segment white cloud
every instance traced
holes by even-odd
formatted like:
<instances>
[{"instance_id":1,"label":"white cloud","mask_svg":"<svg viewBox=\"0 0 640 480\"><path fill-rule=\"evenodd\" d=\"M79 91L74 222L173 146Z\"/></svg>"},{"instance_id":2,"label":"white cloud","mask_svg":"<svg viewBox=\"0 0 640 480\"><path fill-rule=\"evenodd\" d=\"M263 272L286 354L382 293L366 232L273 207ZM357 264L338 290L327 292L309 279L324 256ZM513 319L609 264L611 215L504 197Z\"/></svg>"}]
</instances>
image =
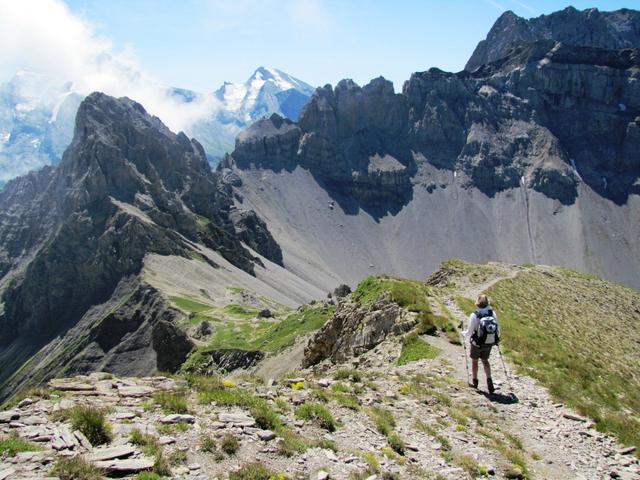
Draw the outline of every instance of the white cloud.
<instances>
[{"instance_id":1,"label":"white cloud","mask_svg":"<svg viewBox=\"0 0 640 480\"><path fill-rule=\"evenodd\" d=\"M167 87L144 71L130 52L115 50L111 42L97 35L93 26L86 20L72 13L61 0L0 0L0 63L4 64L0 70L5 70L13 65L48 73L61 82L72 81L74 90L86 94L98 90L114 96L127 96L141 103L151 113L158 116L173 130L185 130L196 121L209 116L217 106L214 98L210 96L202 97L196 101L187 103L169 94Z\"/></svg>"}]
</instances>

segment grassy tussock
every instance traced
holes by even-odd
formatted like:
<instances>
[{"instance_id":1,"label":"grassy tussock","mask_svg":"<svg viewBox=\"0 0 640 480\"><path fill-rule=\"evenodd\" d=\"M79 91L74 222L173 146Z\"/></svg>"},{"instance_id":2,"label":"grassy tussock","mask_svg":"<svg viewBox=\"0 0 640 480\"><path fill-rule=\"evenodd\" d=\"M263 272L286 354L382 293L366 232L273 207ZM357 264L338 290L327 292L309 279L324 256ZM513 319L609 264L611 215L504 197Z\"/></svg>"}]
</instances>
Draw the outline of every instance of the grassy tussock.
<instances>
[{"instance_id":1,"label":"grassy tussock","mask_svg":"<svg viewBox=\"0 0 640 480\"><path fill-rule=\"evenodd\" d=\"M423 359L435 359L440 353L440 349L429 344L423 340L416 334L409 334L403 339L401 352L396 364L400 366L411 362Z\"/></svg>"},{"instance_id":2,"label":"grassy tussock","mask_svg":"<svg viewBox=\"0 0 640 480\"><path fill-rule=\"evenodd\" d=\"M70 458L59 458L51 472L52 476L57 477L61 480L101 480L103 477L102 472L81 456L77 456Z\"/></svg>"}]
</instances>

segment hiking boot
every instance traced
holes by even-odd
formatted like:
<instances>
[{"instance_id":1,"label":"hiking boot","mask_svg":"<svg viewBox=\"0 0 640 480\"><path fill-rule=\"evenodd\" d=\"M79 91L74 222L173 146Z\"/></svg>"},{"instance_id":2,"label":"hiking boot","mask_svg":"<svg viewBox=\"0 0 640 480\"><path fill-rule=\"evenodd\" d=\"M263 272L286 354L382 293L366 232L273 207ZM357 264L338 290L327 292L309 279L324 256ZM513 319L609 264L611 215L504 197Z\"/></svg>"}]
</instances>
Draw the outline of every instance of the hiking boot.
<instances>
[{"instance_id":1,"label":"hiking boot","mask_svg":"<svg viewBox=\"0 0 640 480\"><path fill-rule=\"evenodd\" d=\"M495 388L493 382L491 378L487 378L487 386L489 393L493 394L495 392Z\"/></svg>"},{"instance_id":2,"label":"hiking boot","mask_svg":"<svg viewBox=\"0 0 640 480\"><path fill-rule=\"evenodd\" d=\"M472 379L472 384L473 388L477 389L479 383L477 378L473 378L475 379Z\"/></svg>"}]
</instances>

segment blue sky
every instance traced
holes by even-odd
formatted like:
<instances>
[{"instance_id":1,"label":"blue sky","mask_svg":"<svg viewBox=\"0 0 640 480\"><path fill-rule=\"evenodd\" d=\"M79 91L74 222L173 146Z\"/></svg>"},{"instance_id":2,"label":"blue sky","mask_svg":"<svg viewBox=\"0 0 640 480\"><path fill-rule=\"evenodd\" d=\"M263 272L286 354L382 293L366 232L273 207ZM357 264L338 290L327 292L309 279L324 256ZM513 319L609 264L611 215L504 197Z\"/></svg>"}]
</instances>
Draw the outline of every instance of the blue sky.
<instances>
[{"instance_id":1,"label":"blue sky","mask_svg":"<svg viewBox=\"0 0 640 480\"><path fill-rule=\"evenodd\" d=\"M462 69L478 41L484 38L493 23L502 12L509 9L522 16L529 17L552 12L570 5L580 9L592 7L607 10L622 8L640 8L640 1L577 1L571 2L548 0L399 0L395 1L335 0L183 0L67 0L67 4L72 13L80 16L89 23L99 36L110 40L117 51L129 51L143 69L167 84L203 91L215 90L223 81L244 81L258 65L275 66L316 86L349 77L362 84L379 75L392 79L397 91L413 71L424 70L432 66L455 71Z\"/></svg>"}]
</instances>

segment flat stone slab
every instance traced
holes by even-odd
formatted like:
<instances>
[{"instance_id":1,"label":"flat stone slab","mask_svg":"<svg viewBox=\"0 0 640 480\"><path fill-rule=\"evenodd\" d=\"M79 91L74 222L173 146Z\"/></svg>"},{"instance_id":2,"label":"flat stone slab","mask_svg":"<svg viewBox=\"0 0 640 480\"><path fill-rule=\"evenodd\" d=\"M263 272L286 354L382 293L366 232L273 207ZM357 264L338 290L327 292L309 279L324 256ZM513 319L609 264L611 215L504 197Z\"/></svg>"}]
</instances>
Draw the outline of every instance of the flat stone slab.
<instances>
[{"instance_id":1,"label":"flat stone slab","mask_svg":"<svg viewBox=\"0 0 640 480\"><path fill-rule=\"evenodd\" d=\"M79 392L84 391L95 391L96 387L92 384L83 382L76 382L54 380L49 381L49 385L54 389L64 391L75 391Z\"/></svg>"},{"instance_id":2,"label":"flat stone slab","mask_svg":"<svg viewBox=\"0 0 640 480\"><path fill-rule=\"evenodd\" d=\"M132 419L136 417L136 414L132 412L120 412L116 413L115 418L118 420L127 420Z\"/></svg>"},{"instance_id":3,"label":"flat stone slab","mask_svg":"<svg viewBox=\"0 0 640 480\"><path fill-rule=\"evenodd\" d=\"M131 386L126 385L118 386L118 395L125 397L132 397L136 398L148 396L152 394L156 390L152 388L145 386L139 386L135 385Z\"/></svg>"},{"instance_id":4,"label":"flat stone slab","mask_svg":"<svg viewBox=\"0 0 640 480\"><path fill-rule=\"evenodd\" d=\"M263 441L269 441L275 439L276 436L275 433L269 430L260 430L256 433L258 437L258 438Z\"/></svg>"},{"instance_id":5,"label":"flat stone slab","mask_svg":"<svg viewBox=\"0 0 640 480\"><path fill-rule=\"evenodd\" d=\"M115 447L111 447L98 449L94 449L92 453L87 456L90 461L96 462L124 458L128 457L136 453L136 449L132 447L128 446L117 446Z\"/></svg>"},{"instance_id":6,"label":"flat stone slab","mask_svg":"<svg viewBox=\"0 0 640 480\"><path fill-rule=\"evenodd\" d=\"M0 470L0 480L4 480L9 478L16 473L16 470L12 468L6 468L8 469L4 469Z\"/></svg>"},{"instance_id":7,"label":"flat stone slab","mask_svg":"<svg viewBox=\"0 0 640 480\"><path fill-rule=\"evenodd\" d=\"M17 420L20 418L21 414L20 412L13 410L7 410L9 411L0 412L0 423L8 423L12 421L13 420Z\"/></svg>"},{"instance_id":8,"label":"flat stone slab","mask_svg":"<svg viewBox=\"0 0 640 480\"><path fill-rule=\"evenodd\" d=\"M173 444L177 441L176 440L174 437L170 436L160 436L158 440L158 444L161 445L168 445Z\"/></svg>"},{"instance_id":9,"label":"flat stone slab","mask_svg":"<svg viewBox=\"0 0 640 480\"><path fill-rule=\"evenodd\" d=\"M120 474L131 473L135 473L150 470L154 467L154 460L144 457L135 459L116 460L98 461L92 462L95 466L109 473L116 473Z\"/></svg>"},{"instance_id":10,"label":"flat stone slab","mask_svg":"<svg viewBox=\"0 0 640 480\"><path fill-rule=\"evenodd\" d=\"M48 423L47 419L43 417L37 416L27 416L25 417L21 417L20 421L24 424L29 426L36 425L43 425Z\"/></svg>"},{"instance_id":11,"label":"flat stone slab","mask_svg":"<svg viewBox=\"0 0 640 480\"><path fill-rule=\"evenodd\" d=\"M232 423L239 426L248 427L255 425L255 419L247 415L239 413L220 413L218 417L218 421L226 424L228 423Z\"/></svg>"},{"instance_id":12,"label":"flat stone slab","mask_svg":"<svg viewBox=\"0 0 640 480\"><path fill-rule=\"evenodd\" d=\"M170 414L160 419L160 422L164 424L171 424L183 422L188 423L195 423L195 417L191 415L181 414Z\"/></svg>"}]
</instances>

